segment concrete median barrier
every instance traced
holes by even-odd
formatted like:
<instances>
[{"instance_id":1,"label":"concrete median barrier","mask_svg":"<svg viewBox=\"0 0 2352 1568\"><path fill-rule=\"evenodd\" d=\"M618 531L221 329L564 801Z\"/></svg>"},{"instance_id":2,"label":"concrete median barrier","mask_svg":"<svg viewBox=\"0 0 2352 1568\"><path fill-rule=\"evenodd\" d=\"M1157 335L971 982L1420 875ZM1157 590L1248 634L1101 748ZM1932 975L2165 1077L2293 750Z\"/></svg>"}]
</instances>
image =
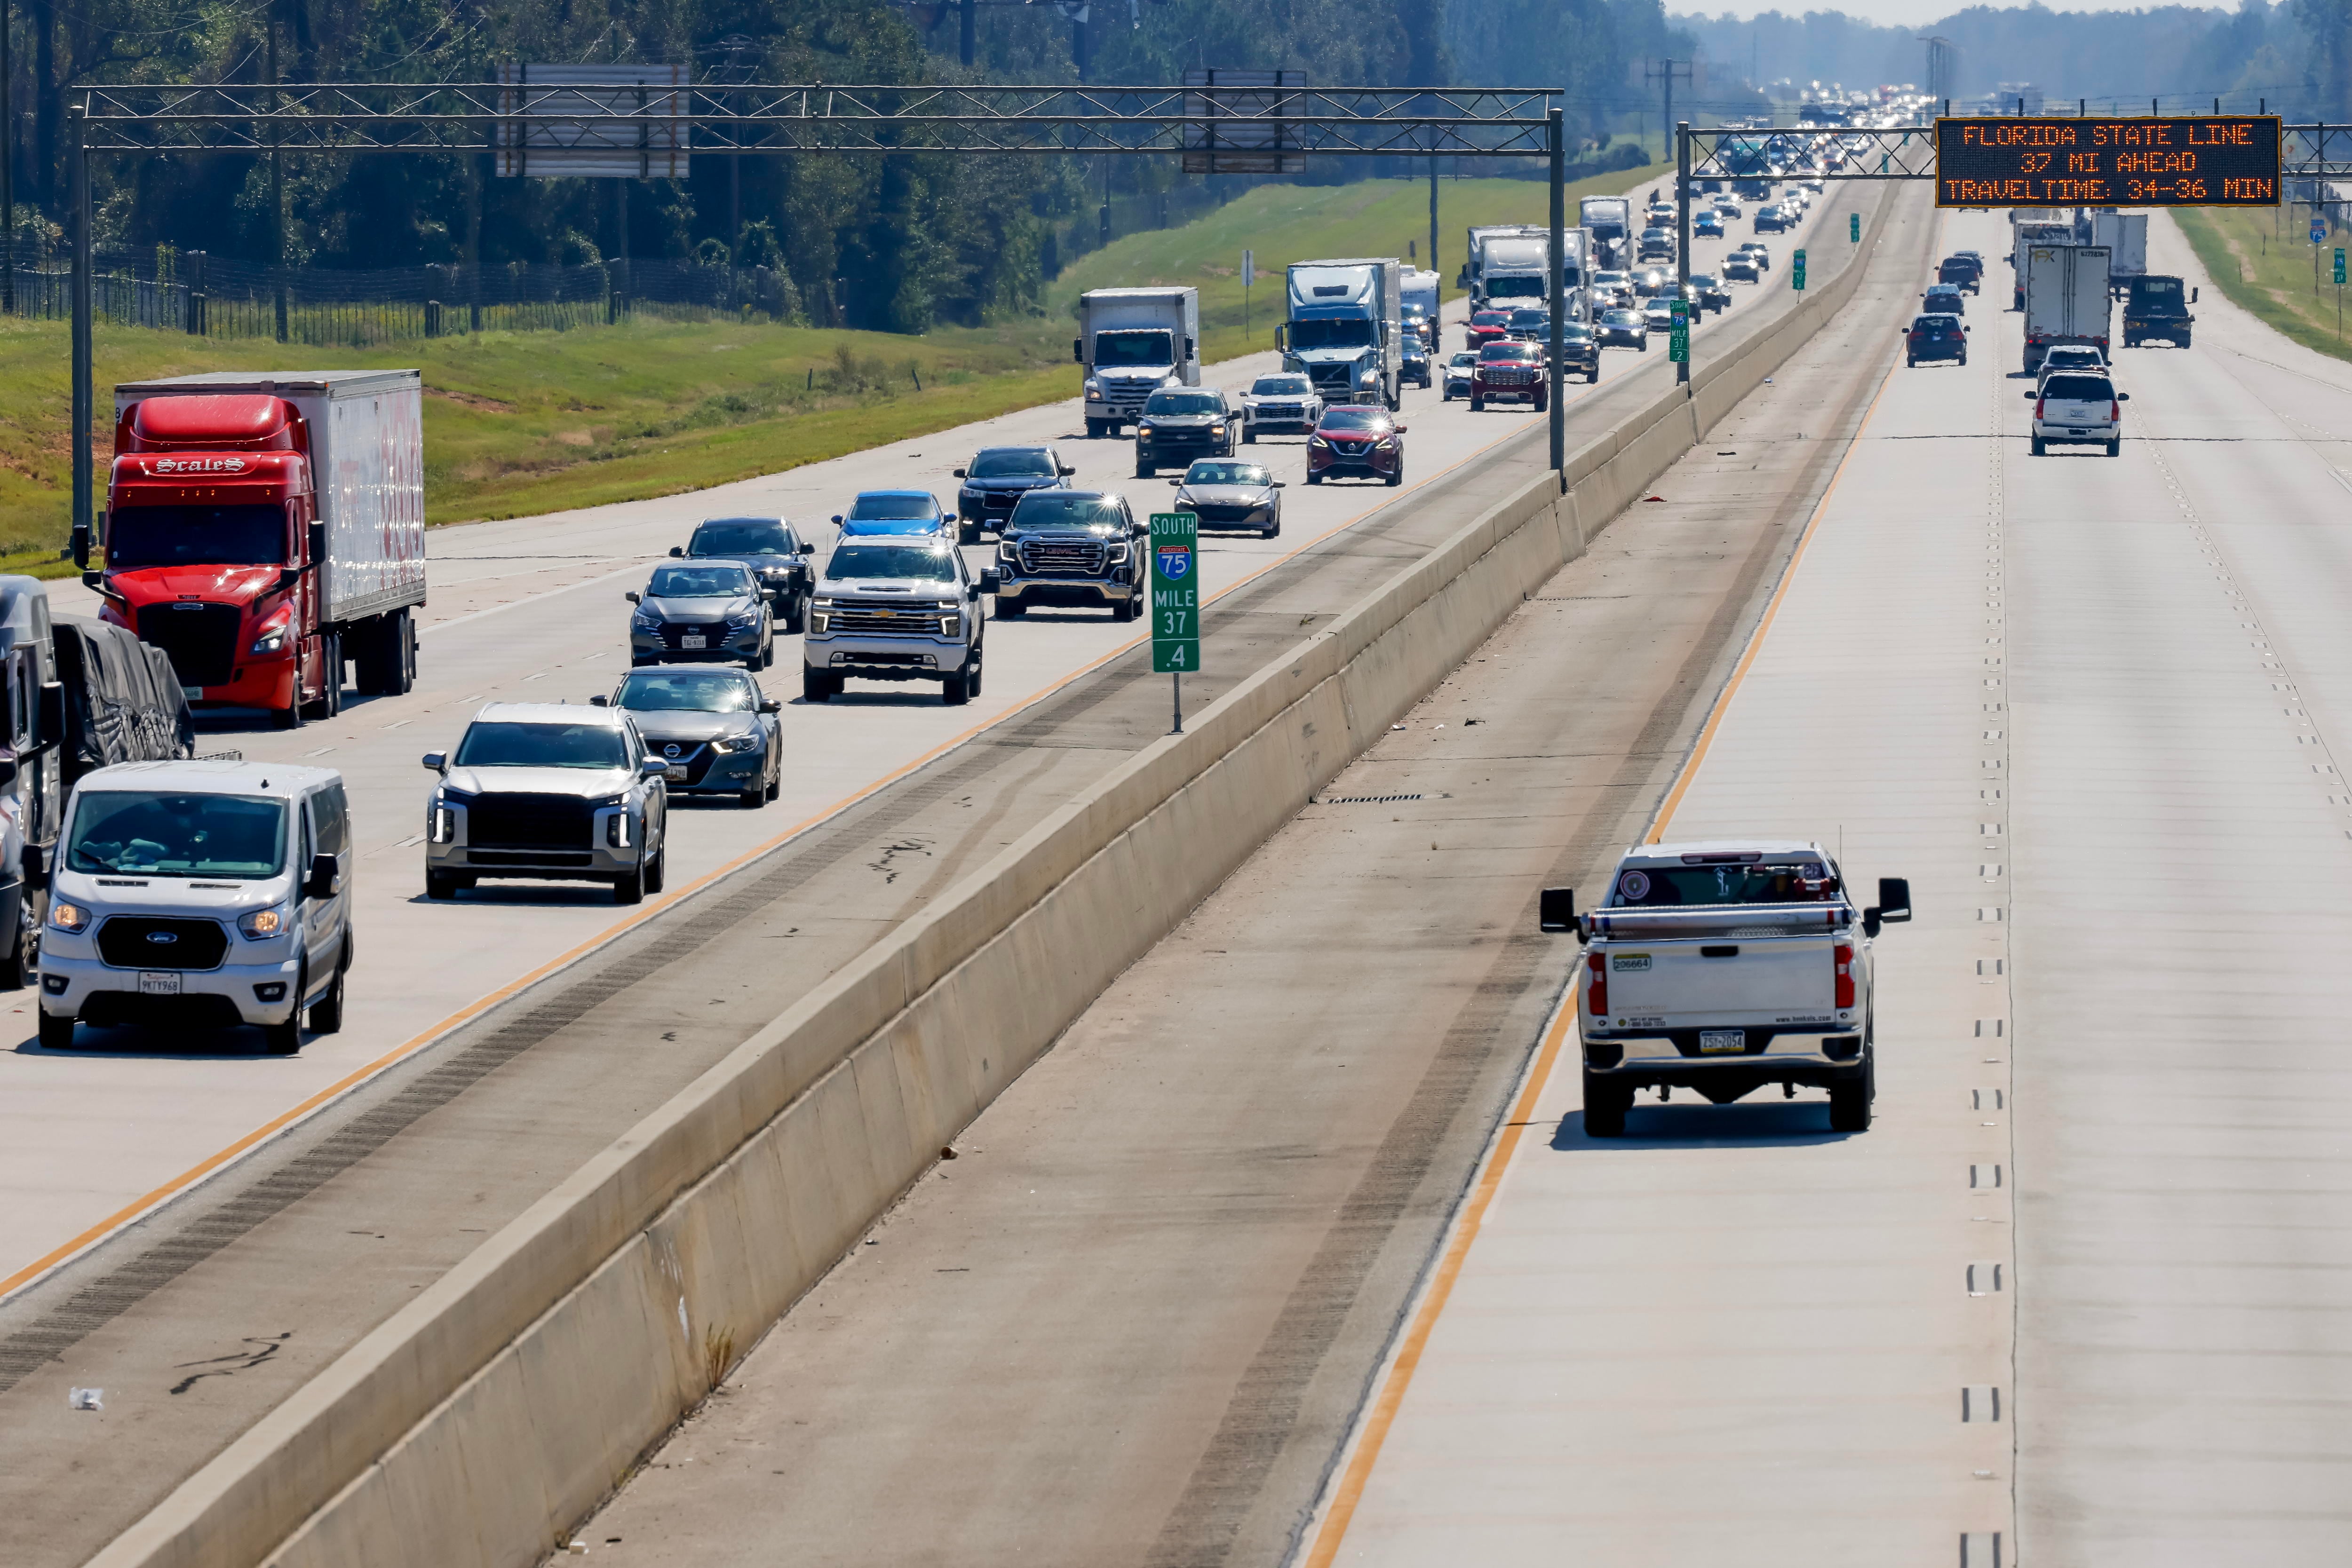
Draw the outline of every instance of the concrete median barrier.
<instances>
[{"instance_id":1,"label":"concrete median barrier","mask_svg":"<svg viewBox=\"0 0 2352 1568\"><path fill-rule=\"evenodd\" d=\"M1857 261L1754 339L1476 518L1347 613L1135 758L839 973L551 1192L227 1448L93 1561L109 1568L239 1568L264 1562L304 1568L504 1568L546 1556L971 1121L1102 992L1448 672L1851 298L1865 268ZM1882 202L1862 249L1868 256L1900 201Z\"/></svg>"}]
</instances>

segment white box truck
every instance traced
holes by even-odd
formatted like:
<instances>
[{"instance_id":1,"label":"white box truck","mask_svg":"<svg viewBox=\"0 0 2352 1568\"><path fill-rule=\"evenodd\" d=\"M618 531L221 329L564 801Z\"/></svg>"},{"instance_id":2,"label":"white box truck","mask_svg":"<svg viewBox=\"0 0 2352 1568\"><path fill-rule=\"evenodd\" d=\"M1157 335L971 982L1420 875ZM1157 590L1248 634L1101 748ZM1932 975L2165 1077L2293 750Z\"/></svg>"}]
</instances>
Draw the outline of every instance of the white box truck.
<instances>
[{"instance_id":1,"label":"white box truck","mask_svg":"<svg viewBox=\"0 0 2352 1568\"><path fill-rule=\"evenodd\" d=\"M1513 309L1546 307L1549 298L1549 234L1522 233L1517 235L1489 237L1483 249L1477 292L1482 307L1492 309Z\"/></svg>"},{"instance_id":2,"label":"white box truck","mask_svg":"<svg viewBox=\"0 0 2352 1568\"><path fill-rule=\"evenodd\" d=\"M1510 238L1522 237L1530 231L1526 225L1486 225L1468 228L1464 264L1456 278L1457 286L1472 295L1474 308L1484 308L1477 293L1477 283L1482 266L1483 248L1488 240L1498 237Z\"/></svg>"},{"instance_id":3,"label":"white box truck","mask_svg":"<svg viewBox=\"0 0 2352 1568\"><path fill-rule=\"evenodd\" d=\"M2041 208L2019 208L2010 211L2013 240L2008 259L2012 268L2012 308L2023 308L2026 251L2033 245L2074 245L2082 241L2071 216L2064 209Z\"/></svg>"},{"instance_id":4,"label":"white box truck","mask_svg":"<svg viewBox=\"0 0 2352 1568\"><path fill-rule=\"evenodd\" d=\"M1440 276L1436 271L1408 267L1402 271L1402 316L1421 329L1425 346L1433 353L1437 346L1437 327L1440 306Z\"/></svg>"},{"instance_id":5,"label":"white box truck","mask_svg":"<svg viewBox=\"0 0 2352 1568\"><path fill-rule=\"evenodd\" d=\"M1594 266L1602 269L1622 267L1629 263L1632 236L1630 199L1624 197L1588 196L1580 199L1579 226L1591 231L1594 247Z\"/></svg>"},{"instance_id":6,"label":"white box truck","mask_svg":"<svg viewBox=\"0 0 2352 1568\"><path fill-rule=\"evenodd\" d=\"M2112 289L2119 296L2132 278L2147 275L2148 217L2145 213L2127 214L2109 211L2093 213L2090 244L2106 246L2110 252L2110 276Z\"/></svg>"},{"instance_id":7,"label":"white box truck","mask_svg":"<svg viewBox=\"0 0 2352 1568\"><path fill-rule=\"evenodd\" d=\"M1150 394L1166 385L1200 385L1198 294L1191 286L1096 289L1083 294L1078 300L1079 337L1074 340L1074 358L1085 369L1084 414L1087 437L1118 436L1123 427L1134 423Z\"/></svg>"},{"instance_id":8,"label":"white box truck","mask_svg":"<svg viewBox=\"0 0 2352 1568\"><path fill-rule=\"evenodd\" d=\"M2105 246L2035 245L2027 249L2023 280L2025 327L2023 369L2036 372L2051 347L2064 344L2095 344L2105 357L2110 351L2110 253Z\"/></svg>"},{"instance_id":9,"label":"white box truck","mask_svg":"<svg viewBox=\"0 0 2352 1568\"><path fill-rule=\"evenodd\" d=\"M1288 319L1278 330L1286 371L1307 373L1327 403L1376 403L1392 410L1401 407L1402 354L1401 316L1402 263L1393 258L1349 258L1297 263L1287 268Z\"/></svg>"}]
</instances>

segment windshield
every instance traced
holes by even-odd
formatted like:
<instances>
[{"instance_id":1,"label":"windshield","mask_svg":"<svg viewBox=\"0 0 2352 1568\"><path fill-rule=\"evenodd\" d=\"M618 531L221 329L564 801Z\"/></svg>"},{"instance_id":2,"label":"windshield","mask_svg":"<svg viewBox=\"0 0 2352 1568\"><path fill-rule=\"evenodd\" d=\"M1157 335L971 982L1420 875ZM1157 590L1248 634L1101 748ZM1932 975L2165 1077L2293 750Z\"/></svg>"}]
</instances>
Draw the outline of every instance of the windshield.
<instances>
[{"instance_id":1,"label":"windshield","mask_svg":"<svg viewBox=\"0 0 2352 1568\"><path fill-rule=\"evenodd\" d=\"M697 528L687 553L698 556L736 556L789 554L793 547L788 531L780 521L742 521L739 522L707 522Z\"/></svg>"},{"instance_id":2,"label":"windshield","mask_svg":"<svg viewBox=\"0 0 2352 1568\"><path fill-rule=\"evenodd\" d=\"M929 580L951 580L954 576L953 562L947 549L924 545L898 546L872 543L846 543L838 548L828 560L827 577L837 579L906 579Z\"/></svg>"},{"instance_id":3,"label":"windshield","mask_svg":"<svg viewBox=\"0 0 2352 1568\"><path fill-rule=\"evenodd\" d=\"M2132 287L2135 298L2141 300L2174 300L2179 298L2182 286L2178 278L2166 277L2162 278L2144 278L2134 281Z\"/></svg>"},{"instance_id":4,"label":"windshield","mask_svg":"<svg viewBox=\"0 0 2352 1568\"><path fill-rule=\"evenodd\" d=\"M89 873L128 873L169 876L264 878L277 874L284 863L286 802L273 799L206 794L153 794L125 791L83 792L77 796L66 862L72 870Z\"/></svg>"},{"instance_id":5,"label":"windshield","mask_svg":"<svg viewBox=\"0 0 2352 1568\"><path fill-rule=\"evenodd\" d=\"M1486 292L1491 298L1542 298L1546 292L1546 280L1538 276L1517 276L1494 278L1487 280Z\"/></svg>"},{"instance_id":6,"label":"windshield","mask_svg":"<svg viewBox=\"0 0 2352 1568\"><path fill-rule=\"evenodd\" d=\"M1914 325L1915 329L1934 333L1942 331L1949 328L1957 328L1958 324L1958 319L1948 315L1924 315L1916 319Z\"/></svg>"},{"instance_id":7,"label":"windshield","mask_svg":"<svg viewBox=\"0 0 2352 1568\"><path fill-rule=\"evenodd\" d=\"M1216 394L1193 392L1160 392L1150 395L1142 413L1147 416L1192 415L1214 415L1223 412L1221 400Z\"/></svg>"},{"instance_id":8,"label":"windshield","mask_svg":"<svg viewBox=\"0 0 2352 1568\"><path fill-rule=\"evenodd\" d=\"M1340 349L1369 346L1372 341L1373 323L1362 318L1297 321L1290 324L1289 337L1291 347L1297 350Z\"/></svg>"},{"instance_id":9,"label":"windshield","mask_svg":"<svg viewBox=\"0 0 2352 1568\"><path fill-rule=\"evenodd\" d=\"M1270 474L1265 467L1252 463L1205 461L1194 462L1185 476L1185 484L1264 486L1272 483Z\"/></svg>"},{"instance_id":10,"label":"windshield","mask_svg":"<svg viewBox=\"0 0 2352 1568\"><path fill-rule=\"evenodd\" d=\"M105 542L105 564L114 570L182 565L275 565L286 559L286 515L277 505L236 505L233 506L171 506L119 507L110 513Z\"/></svg>"},{"instance_id":11,"label":"windshield","mask_svg":"<svg viewBox=\"0 0 2352 1568\"><path fill-rule=\"evenodd\" d=\"M1463 366L1476 363L1478 356L1475 352L1462 351L1454 354L1449 362L1450 366Z\"/></svg>"},{"instance_id":12,"label":"windshield","mask_svg":"<svg viewBox=\"0 0 2352 1568\"><path fill-rule=\"evenodd\" d=\"M1055 465L1050 453L1041 449L991 449L980 453L968 468L967 476L973 478L1040 477L1057 477Z\"/></svg>"},{"instance_id":13,"label":"windshield","mask_svg":"<svg viewBox=\"0 0 2352 1568\"><path fill-rule=\"evenodd\" d=\"M1497 310L1483 310L1472 315L1471 321L1472 325L1491 327L1505 325L1508 320L1508 312Z\"/></svg>"},{"instance_id":14,"label":"windshield","mask_svg":"<svg viewBox=\"0 0 2352 1568\"><path fill-rule=\"evenodd\" d=\"M1481 362L1490 363L1504 362L1523 362L1533 361L1538 351L1534 345L1522 343L1499 343L1486 345L1480 350L1478 356Z\"/></svg>"},{"instance_id":15,"label":"windshield","mask_svg":"<svg viewBox=\"0 0 2352 1568\"><path fill-rule=\"evenodd\" d=\"M1610 900L1610 907L1640 907L1835 902L1840 894L1825 862L1808 858L1769 862L1759 862L1720 865L1632 868L1620 873Z\"/></svg>"},{"instance_id":16,"label":"windshield","mask_svg":"<svg viewBox=\"0 0 2352 1568\"><path fill-rule=\"evenodd\" d=\"M1640 324L1643 318L1633 311L1622 309L1610 311L1603 318L1604 324L1614 326L1628 326Z\"/></svg>"},{"instance_id":17,"label":"windshield","mask_svg":"<svg viewBox=\"0 0 2352 1568\"><path fill-rule=\"evenodd\" d=\"M1540 310L1521 310L1511 313L1510 325L1514 328L1525 328L1545 326L1549 320L1548 313Z\"/></svg>"},{"instance_id":18,"label":"windshield","mask_svg":"<svg viewBox=\"0 0 2352 1568\"><path fill-rule=\"evenodd\" d=\"M2051 376L2043 384L2042 395L2048 399L2081 402L2107 402L2113 399L2112 384L2104 379L2080 374L2063 374Z\"/></svg>"},{"instance_id":19,"label":"windshield","mask_svg":"<svg viewBox=\"0 0 2352 1568\"><path fill-rule=\"evenodd\" d=\"M1163 329L1150 330L1119 330L1097 332L1094 341L1094 363L1097 368L1163 367L1175 363L1172 332Z\"/></svg>"},{"instance_id":20,"label":"windshield","mask_svg":"<svg viewBox=\"0 0 2352 1568\"><path fill-rule=\"evenodd\" d=\"M933 497L924 493L868 492L857 497L847 517L856 520L895 520L932 517L939 509Z\"/></svg>"},{"instance_id":21,"label":"windshield","mask_svg":"<svg viewBox=\"0 0 2352 1568\"><path fill-rule=\"evenodd\" d=\"M1263 396L1276 395L1305 395L1312 392L1311 384L1307 377L1294 375L1259 377L1252 385L1252 395Z\"/></svg>"},{"instance_id":22,"label":"windshield","mask_svg":"<svg viewBox=\"0 0 2352 1568\"><path fill-rule=\"evenodd\" d=\"M1690 285L1696 288L1703 290L1715 287L1717 280L1713 275L1694 275L1689 280Z\"/></svg>"},{"instance_id":23,"label":"windshield","mask_svg":"<svg viewBox=\"0 0 2352 1568\"><path fill-rule=\"evenodd\" d=\"M636 711L680 711L719 713L750 712L757 707L758 691L747 676L730 672L705 670L688 671L635 672L625 678L615 699L616 706Z\"/></svg>"},{"instance_id":24,"label":"windshield","mask_svg":"<svg viewBox=\"0 0 2352 1568\"><path fill-rule=\"evenodd\" d=\"M1327 414L1321 423L1322 429L1342 431L1381 431L1389 427L1389 418L1385 412L1374 409L1345 408L1333 410Z\"/></svg>"},{"instance_id":25,"label":"windshield","mask_svg":"<svg viewBox=\"0 0 2352 1568\"><path fill-rule=\"evenodd\" d=\"M1564 342L1590 338L1591 329L1584 324L1572 322L1562 325L1562 338Z\"/></svg>"},{"instance_id":26,"label":"windshield","mask_svg":"<svg viewBox=\"0 0 2352 1568\"><path fill-rule=\"evenodd\" d=\"M715 566L676 566L658 568L653 574L648 591L650 596L658 598L730 597L746 595L753 591L750 575L744 567Z\"/></svg>"},{"instance_id":27,"label":"windshield","mask_svg":"<svg viewBox=\"0 0 2352 1568\"><path fill-rule=\"evenodd\" d=\"M501 721L478 721L469 726L451 763L461 768L520 767L610 769L628 767L621 731L608 724L527 723Z\"/></svg>"},{"instance_id":28,"label":"windshield","mask_svg":"<svg viewBox=\"0 0 2352 1568\"><path fill-rule=\"evenodd\" d=\"M1123 522L1116 503L1103 497L1063 492L1033 492L1019 502L1008 525L1018 528L1118 527Z\"/></svg>"}]
</instances>

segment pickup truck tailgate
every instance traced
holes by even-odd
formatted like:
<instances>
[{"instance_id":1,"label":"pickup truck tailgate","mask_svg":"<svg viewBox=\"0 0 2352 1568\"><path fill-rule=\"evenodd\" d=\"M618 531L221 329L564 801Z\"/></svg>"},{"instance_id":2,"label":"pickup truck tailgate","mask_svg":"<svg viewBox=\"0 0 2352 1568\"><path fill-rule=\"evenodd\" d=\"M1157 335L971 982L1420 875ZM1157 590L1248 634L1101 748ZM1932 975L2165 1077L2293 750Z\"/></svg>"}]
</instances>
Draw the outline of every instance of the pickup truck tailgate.
<instances>
[{"instance_id":1,"label":"pickup truck tailgate","mask_svg":"<svg viewBox=\"0 0 2352 1568\"><path fill-rule=\"evenodd\" d=\"M1607 948L1610 1015L1615 1018L1700 1021L1709 1015L1758 1020L1774 1019L1828 1019L1833 1012L1835 987L1833 937L1822 935L1657 941L1632 939Z\"/></svg>"}]
</instances>

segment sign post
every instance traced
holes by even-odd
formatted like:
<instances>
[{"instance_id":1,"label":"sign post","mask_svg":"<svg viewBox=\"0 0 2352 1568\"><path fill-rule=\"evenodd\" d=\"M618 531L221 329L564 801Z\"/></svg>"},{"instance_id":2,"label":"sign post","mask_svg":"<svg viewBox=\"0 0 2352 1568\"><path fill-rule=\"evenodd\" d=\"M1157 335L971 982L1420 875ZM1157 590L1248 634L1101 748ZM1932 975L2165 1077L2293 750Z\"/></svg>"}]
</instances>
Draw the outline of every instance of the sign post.
<instances>
[{"instance_id":1,"label":"sign post","mask_svg":"<svg viewBox=\"0 0 2352 1568\"><path fill-rule=\"evenodd\" d=\"M2347 255L2346 246L2334 248L2333 264L2333 281L2336 287L2338 320L2338 331L2339 342L2343 338L2343 289L2347 280Z\"/></svg>"},{"instance_id":2,"label":"sign post","mask_svg":"<svg viewBox=\"0 0 2352 1568\"><path fill-rule=\"evenodd\" d=\"M1249 329L1249 304L1250 291L1255 278L1254 250L1245 248L1243 254L1241 271L1241 277L1244 290L1244 338L1246 342Z\"/></svg>"},{"instance_id":3,"label":"sign post","mask_svg":"<svg viewBox=\"0 0 2352 1568\"><path fill-rule=\"evenodd\" d=\"M1793 253L1791 274L1792 288L1797 291L1802 291L1806 286L1806 250L1800 248Z\"/></svg>"},{"instance_id":4,"label":"sign post","mask_svg":"<svg viewBox=\"0 0 2352 1568\"><path fill-rule=\"evenodd\" d=\"M1149 578L1154 673L1171 673L1174 734L1181 734L1181 674L1200 668L1197 517L1192 512L1152 513L1150 517L1150 565Z\"/></svg>"},{"instance_id":5,"label":"sign post","mask_svg":"<svg viewBox=\"0 0 2352 1568\"><path fill-rule=\"evenodd\" d=\"M1689 362L1689 333L1688 303L1685 298L1676 298L1670 304L1671 325L1669 338L1669 361L1676 365Z\"/></svg>"}]
</instances>

